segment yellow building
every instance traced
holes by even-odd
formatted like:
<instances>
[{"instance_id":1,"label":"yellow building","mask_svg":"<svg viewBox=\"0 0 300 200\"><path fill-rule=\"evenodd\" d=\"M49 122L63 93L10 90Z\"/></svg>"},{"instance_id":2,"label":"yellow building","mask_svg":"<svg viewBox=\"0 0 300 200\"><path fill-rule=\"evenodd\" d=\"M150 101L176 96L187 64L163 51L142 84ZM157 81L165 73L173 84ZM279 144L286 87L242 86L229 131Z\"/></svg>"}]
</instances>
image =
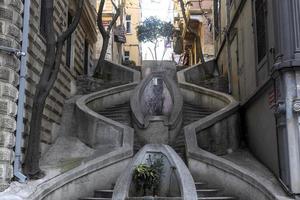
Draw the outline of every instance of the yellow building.
<instances>
[{"instance_id":1,"label":"yellow building","mask_svg":"<svg viewBox=\"0 0 300 200\"><path fill-rule=\"evenodd\" d=\"M110 34L110 39L105 59L119 64L122 62L123 53L123 49L122 44L126 41L119 38L124 36L125 29L124 26L124 10L125 0L114 0L114 4L122 10L119 17L114 25ZM102 17L103 23L106 29L112 19L112 18L116 12L110 0L106 0L104 5ZM97 57L98 59L101 52L102 42L103 42L102 37L98 29L99 34L98 39L98 41L96 47L96 51ZM100 0L97 0L97 10L98 10L100 2Z\"/></svg>"},{"instance_id":2,"label":"yellow building","mask_svg":"<svg viewBox=\"0 0 300 200\"><path fill-rule=\"evenodd\" d=\"M175 1L174 8L175 11L174 16L174 25L177 30L177 36L175 42L174 50L176 54L180 55L179 64L188 65L193 65L200 62L200 47L201 45L203 54L205 61L213 57L214 57L214 48L212 27L213 19L212 15L213 5L213 0L204 0L200 1L190 0L184 0L185 12L187 17L187 21L189 26L193 32L190 32L185 24L180 5L179 5L178 1Z\"/></svg>"},{"instance_id":3,"label":"yellow building","mask_svg":"<svg viewBox=\"0 0 300 200\"><path fill-rule=\"evenodd\" d=\"M124 15L126 34L126 42L124 45L124 52L123 57L124 63L128 62L129 61L134 61L137 66L140 66L142 61L141 46L137 38L136 33L136 26L138 26L141 20L141 8L140 1L138 0L126 0L125 7L125 15Z\"/></svg>"}]
</instances>

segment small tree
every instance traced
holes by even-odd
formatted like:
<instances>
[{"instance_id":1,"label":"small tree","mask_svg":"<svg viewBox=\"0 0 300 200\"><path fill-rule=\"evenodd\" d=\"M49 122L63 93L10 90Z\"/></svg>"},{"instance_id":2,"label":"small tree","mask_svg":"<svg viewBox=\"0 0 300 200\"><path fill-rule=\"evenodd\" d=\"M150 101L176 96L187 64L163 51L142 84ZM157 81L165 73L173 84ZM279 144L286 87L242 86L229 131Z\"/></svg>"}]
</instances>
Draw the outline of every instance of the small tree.
<instances>
[{"instance_id":1,"label":"small tree","mask_svg":"<svg viewBox=\"0 0 300 200\"><path fill-rule=\"evenodd\" d=\"M35 179L43 177L44 175L39 166L40 152L40 145L41 127L43 115L43 111L45 106L45 102L57 78L61 63L61 59L63 51L63 47L65 42L71 35L75 30L79 22L83 8L84 0L77 0L77 6L76 13L70 26L62 33L56 36L56 32L54 28L54 8L53 6L54 0L46 0L45 3L45 10L42 11L45 12L45 16L49 23L47 23L45 28L46 48L46 52L45 59L42 71L40 75L40 80L36 86L36 90L33 99L32 111L30 125L30 129L26 154L24 171L30 178Z\"/></svg>"},{"instance_id":2,"label":"small tree","mask_svg":"<svg viewBox=\"0 0 300 200\"><path fill-rule=\"evenodd\" d=\"M105 57L107 50L109 42L110 37L110 33L119 16L120 16L121 11L120 7L117 7L113 0L111 0L111 2L116 11L106 30L105 27L104 28L102 17L103 10L104 8L105 0L101 0L98 11L97 16L97 25L101 35L103 39L103 43L99 59L98 58L98 62L94 72L97 74L100 73L100 75L103 75L104 69L104 65Z\"/></svg>"},{"instance_id":3,"label":"small tree","mask_svg":"<svg viewBox=\"0 0 300 200\"><path fill-rule=\"evenodd\" d=\"M155 17L149 17L144 20L141 25L137 26L137 36L139 41L142 42L150 42L155 45L154 46L154 53L153 55L153 51L149 48L150 51L154 60L157 60L157 51L156 51L158 43L160 39L167 39L169 42L174 32L174 28L173 26L170 22L166 22L159 19ZM165 50L163 56L164 56L166 49Z\"/></svg>"}]
</instances>

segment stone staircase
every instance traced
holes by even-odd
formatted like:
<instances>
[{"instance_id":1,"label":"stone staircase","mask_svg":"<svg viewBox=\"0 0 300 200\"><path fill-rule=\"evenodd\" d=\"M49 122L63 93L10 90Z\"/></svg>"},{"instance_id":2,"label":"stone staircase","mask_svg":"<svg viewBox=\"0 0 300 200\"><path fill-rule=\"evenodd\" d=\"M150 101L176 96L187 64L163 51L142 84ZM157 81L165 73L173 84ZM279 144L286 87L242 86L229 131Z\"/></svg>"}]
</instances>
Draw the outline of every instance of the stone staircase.
<instances>
[{"instance_id":1,"label":"stone staircase","mask_svg":"<svg viewBox=\"0 0 300 200\"><path fill-rule=\"evenodd\" d=\"M92 197L87 197L81 198L78 200L111 200L112 198L113 190L95 190L94 192L94 196Z\"/></svg>"},{"instance_id":2,"label":"stone staircase","mask_svg":"<svg viewBox=\"0 0 300 200\"><path fill-rule=\"evenodd\" d=\"M206 183L202 182L195 182L196 190L197 190L198 200L238 200L234 197L228 196L224 196L222 195L222 191L221 189L208 187ZM94 192L94 196L92 197L87 197L81 198L78 200L111 200L112 198L113 190L95 190ZM182 200L182 198L180 197L157 197L153 199L162 200ZM142 200L145 198L141 197L130 197L126 199L129 200Z\"/></svg>"},{"instance_id":3,"label":"stone staircase","mask_svg":"<svg viewBox=\"0 0 300 200\"><path fill-rule=\"evenodd\" d=\"M225 196L222 194L222 190L218 188L210 187L205 183L203 182L195 182L196 189L198 197L198 200L237 200L237 198L229 196Z\"/></svg>"},{"instance_id":4,"label":"stone staircase","mask_svg":"<svg viewBox=\"0 0 300 200\"><path fill-rule=\"evenodd\" d=\"M186 102L184 102L183 109L183 127L202 118L207 116L214 112L214 111L208 108L196 105L191 104ZM182 130L178 136L177 136L175 144L172 145L172 147L183 160L185 161L185 142L183 128L182 129Z\"/></svg>"},{"instance_id":5,"label":"stone staircase","mask_svg":"<svg viewBox=\"0 0 300 200\"><path fill-rule=\"evenodd\" d=\"M116 105L97 112L106 117L119 122L127 126L132 127L132 122L130 104L128 103ZM214 112L214 110L196 105L184 102L183 109L183 127L189 124L209 115ZM197 190L198 200L233 200L237 198L228 196L222 194L222 190L218 188L208 186L206 183L200 182L195 182L196 190ZM112 200L113 189L109 190L94 190L94 197L88 197L80 198L80 200ZM179 156L185 161L185 141L183 129L178 137L177 136L176 142L172 146ZM156 197L153 199L162 200L181 200L181 197ZM135 137L134 142L134 149L135 153L142 147L139 143ZM126 200L140 200L145 199L142 197L130 197Z\"/></svg>"},{"instance_id":6,"label":"stone staircase","mask_svg":"<svg viewBox=\"0 0 300 200\"><path fill-rule=\"evenodd\" d=\"M111 119L127 126L132 127L131 115L131 111L129 102L127 103L115 105L111 107L98 111L99 114Z\"/></svg>"}]
</instances>

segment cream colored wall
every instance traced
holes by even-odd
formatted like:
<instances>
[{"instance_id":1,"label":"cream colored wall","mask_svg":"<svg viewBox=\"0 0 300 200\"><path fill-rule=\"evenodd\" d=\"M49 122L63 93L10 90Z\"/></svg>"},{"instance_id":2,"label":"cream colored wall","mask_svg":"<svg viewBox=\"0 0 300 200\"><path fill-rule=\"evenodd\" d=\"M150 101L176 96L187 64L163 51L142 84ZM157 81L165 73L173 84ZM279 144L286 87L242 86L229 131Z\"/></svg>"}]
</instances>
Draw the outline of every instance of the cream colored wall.
<instances>
[{"instance_id":1,"label":"cream colored wall","mask_svg":"<svg viewBox=\"0 0 300 200\"><path fill-rule=\"evenodd\" d=\"M124 21L126 15L131 15L131 33L126 34L126 42L124 45L124 51L129 51L130 53L130 60L131 60L135 61L136 65L141 65L141 50L139 42L136 35L136 27L141 21L141 10L139 2L139 0L126 0L125 9ZM126 28L126 23L125 26Z\"/></svg>"}]
</instances>

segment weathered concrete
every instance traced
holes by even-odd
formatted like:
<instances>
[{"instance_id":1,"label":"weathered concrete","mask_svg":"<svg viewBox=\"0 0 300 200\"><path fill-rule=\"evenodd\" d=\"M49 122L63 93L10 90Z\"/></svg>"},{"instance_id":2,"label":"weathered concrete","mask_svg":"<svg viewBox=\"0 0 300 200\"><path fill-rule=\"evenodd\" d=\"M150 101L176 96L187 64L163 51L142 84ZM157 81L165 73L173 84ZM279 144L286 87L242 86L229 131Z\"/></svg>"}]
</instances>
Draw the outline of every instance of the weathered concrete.
<instances>
[{"instance_id":1,"label":"weathered concrete","mask_svg":"<svg viewBox=\"0 0 300 200\"><path fill-rule=\"evenodd\" d=\"M89 146L94 147L98 145L105 144L109 144L113 146L121 146L123 139L123 134L127 132L133 132L133 129L118 122L112 120L101 115L97 113L97 110L117 104L128 102L136 83L125 85L98 92L83 96L76 101L75 121L77 119L76 128L71 128L71 130L75 131L73 134Z\"/></svg>"},{"instance_id":2,"label":"weathered concrete","mask_svg":"<svg viewBox=\"0 0 300 200\"><path fill-rule=\"evenodd\" d=\"M162 72L162 71L166 72L166 74L174 80L177 80L177 76L176 73L177 73L176 68L176 63L172 61L163 61L147 60L143 60L142 63L143 63L142 72L142 77L145 78L153 72Z\"/></svg>"},{"instance_id":3,"label":"weathered concrete","mask_svg":"<svg viewBox=\"0 0 300 200\"><path fill-rule=\"evenodd\" d=\"M184 101L191 103L195 105L200 105L217 111L210 115L197 121L190 124L184 127L185 132L188 131L193 131L197 136L198 145L202 148L218 155L222 155L234 150L238 148L239 144L239 133L240 129L238 109L239 107L239 103L235 101L232 97L226 94L214 91L198 86L184 82L180 82L181 91L183 95Z\"/></svg>"},{"instance_id":4,"label":"weathered concrete","mask_svg":"<svg viewBox=\"0 0 300 200\"><path fill-rule=\"evenodd\" d=\"M179 76L180 86L182 89L184 98L191 102L197 102L212 108L214 107L220 110L210 115L184 127L188 165L194 177L198 180L202 180L217 186L224 188L225 193L229 193L238 197L243 200L264 199L272 200L279 199L292 199L287 197L278 184L274 185L272 181L267 180L260 175L255 174L255 169L250 166L247 168L241 166L247 159L239 157L235 163L216 155L221 155L226 154L225 158L230 158L232 152L236 151L238 147L238 139L240 130L238 124L238 117L237 113L239 105L231 96L218 92L207 89L191 84L186 83L183 76ZM213 153L203 150L203 146L211 144L202 144L206 140L202 138L204 134L210 135L210 141L214 140L213 148L207 149L212 151ZM260 165L259 170L263 166L257 162L250 162L249 165ZM193 91L199 93L198 95L191 92Z\"/></svg>"},{"instance_id":5,"label":"weathered concrete","mask_svg":"<svg viewBox=\"0 0 300 200\"><path fill-rule=\"evenodd\" d=\"M182 114L183 100L177 85L167 74L166 72L153 72L140 83L136 88L130 100L133 118L133 125L137 134L137 138L144 144L151 143L157 143L172 144L174 141L180 130L182 122ZM150 113L149 113L147 108L143 108L146 106L145 99L149 97L144 95L145 89L148 84L152 84L152 81L155 77L162 80L168 90L171 97L170 99L171 103L169 102L172 106L169 112L165 113L165 115L160 115L154 116ZM154 124L150 125L153 121Z\"/></svg>"},{"instance_id":6,"label":"weathered concrete","mask_svg":"<svg viewBox=\"0 0 300 200\"><path fill-rule=\"evenodd\" d=\"M106 81L117 82L121 84L123 84L133 82L139 82L141 78L140 72L136 70L130 68L123 65L116 64L106 60L105 62L104 69L104 78Z\"/></svg>"},{"instance_id":7,"label":"weathered concrete","mask_svg":"<svg viewBox=\"0 0 300 200\"><path fill-rule=\"evenodd\" d=\"M124 200L128 197L134 197L134 193L131 193L133 185L132 184L132 178L135 167L139 164L143 163L147 163L148 156L154 154L160 154L164 156L164 173L162 177L160 191L163 196L169 197L179 196L186 200L196 200L197 196L195 184L191 175L184 163L181 159L171 147L167 145L157 144L148 144L141 149L134 157L132 162L122 174L116 183L112 199L117 200ZM172 180L172 185L170 182L170 176L175 173L176 178ZM172 190L172 194L168 193ZM171 169L175 168L174 171Z\"/></svg>"}]
</instances>

